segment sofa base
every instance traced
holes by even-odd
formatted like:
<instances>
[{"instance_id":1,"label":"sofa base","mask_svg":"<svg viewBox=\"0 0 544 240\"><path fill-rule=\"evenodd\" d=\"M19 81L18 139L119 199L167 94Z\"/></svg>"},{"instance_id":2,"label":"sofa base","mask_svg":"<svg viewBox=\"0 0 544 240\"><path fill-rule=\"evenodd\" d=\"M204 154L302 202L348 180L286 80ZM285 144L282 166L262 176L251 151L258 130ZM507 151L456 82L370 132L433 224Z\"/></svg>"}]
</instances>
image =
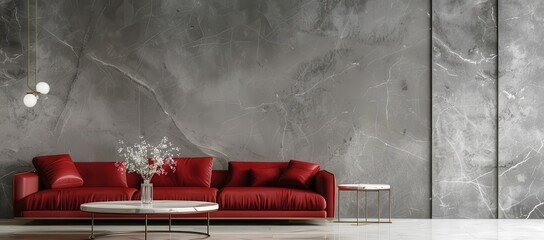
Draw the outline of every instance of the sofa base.
<instances>
[{"instance_id":1,"label":"sofa base","mask_svg":"<svg viewBox=\"0 0 544 240\"><path fill-rule=\"evenodd\" d=\"M328 220L326 211L300 211L278 210L220 210L209 214L211 219L283 219L287 220L296 219L323 219ZM80 211L64 211L43 210L39 211L22 211L20 215L14 218L16 219L91 219L91 213L88 213ZM95 219L143 219L145 215L136 215L132 214L128 215L122 214L95 214ZM206 219L206 213L202 213L200 214L173 214L171 219ZM165 214L153 214L148 216L149 219L168 219L169 215Z\"/></svg>"}]
</instances>

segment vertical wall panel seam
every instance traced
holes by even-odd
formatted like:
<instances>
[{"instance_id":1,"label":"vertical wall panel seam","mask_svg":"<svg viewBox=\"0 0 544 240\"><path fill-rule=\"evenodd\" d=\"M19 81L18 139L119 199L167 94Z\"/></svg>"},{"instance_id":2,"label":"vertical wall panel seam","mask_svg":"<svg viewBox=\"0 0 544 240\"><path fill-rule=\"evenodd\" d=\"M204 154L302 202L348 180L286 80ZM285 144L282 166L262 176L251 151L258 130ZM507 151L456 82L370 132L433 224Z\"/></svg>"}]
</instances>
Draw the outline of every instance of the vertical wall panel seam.
<instances>
[{"instance_id":1,"label":"vertical wall panel seam","mask_svg":"<svg viewBox=\"0 0 544 240\"><path fill-rule=\"evenodd\" d=\"M500 61L499 52L499 0L496 0L496 57L496 218L499 219L499 163L499 59Z\"/></svg>"},{"instance_id":2,"label":"vertical wall panel seam","mask_svg":"<svg viewBox=\"0 0 544 240\"><path fill-rule=\"evenodd\" d=\"M433 36L432 38L433 30L432 32L433 26L433 7L432 0L429 0L430 4L429 15L429 19L430 27L429 25L430 39L429 45L430 49L429 53L430 58L429 60L430 64L429 68L430 80L430 123L429 138L430 150L429 154L430 162L429 160L430 168L430 185L429 183L430 191L429 201L430 209L430 218L433 219L433 205L432 207L433 199L433 73L433 43Z\"/></svg>"}]
</instances>

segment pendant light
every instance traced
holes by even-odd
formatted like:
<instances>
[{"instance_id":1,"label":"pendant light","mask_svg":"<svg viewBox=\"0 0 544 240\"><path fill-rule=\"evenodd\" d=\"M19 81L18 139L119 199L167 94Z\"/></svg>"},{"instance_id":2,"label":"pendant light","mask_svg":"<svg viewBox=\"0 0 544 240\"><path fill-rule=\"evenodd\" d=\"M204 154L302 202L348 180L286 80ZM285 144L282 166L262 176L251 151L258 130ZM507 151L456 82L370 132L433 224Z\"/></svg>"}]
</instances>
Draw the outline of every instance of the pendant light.
<instances>
[{"instance_id":1,"label":"pendant light","mask_svg":"<svg viewBox=\"0 0 544 240\"><path fill-rule=\"evenodd\" d=\"M27 0L27 86L29 90L22 100L25 106L30 108L35 106L38 100L40 94L44 94L44 95L49 93L50 89L49 85L45 82L37 82L37 50L38 30L38 26L37 22L38 16L38 0L35 1L35 54L34 77L34 88L31 87L30 82L30 0Z\"/></svg>"}]
</instances>

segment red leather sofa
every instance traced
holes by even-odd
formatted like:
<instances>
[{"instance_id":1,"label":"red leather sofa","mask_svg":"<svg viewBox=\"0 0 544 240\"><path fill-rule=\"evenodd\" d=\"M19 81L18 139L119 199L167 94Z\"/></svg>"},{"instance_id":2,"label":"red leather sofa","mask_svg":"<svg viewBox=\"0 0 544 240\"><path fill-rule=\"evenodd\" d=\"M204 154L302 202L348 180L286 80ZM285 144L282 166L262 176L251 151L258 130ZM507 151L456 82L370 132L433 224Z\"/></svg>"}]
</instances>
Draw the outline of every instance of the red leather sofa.
<instances>
[{"instance_id":1,"label":"red leather sofa","mask_svg":"<svg viewBox=\"0 0 544 240\"><path fill-rule=\"evenodd\" d=\"M210 217L217 219L330 219L334 218L336 186L334 175L329 172L322 170L317 171L312 177L307 189L303 187L299 188L281 187L275 185L276 180L266 183L257 181L264 176L278 175L285 173L290 166L290 162L229 162L229 170L211 170L211 163L209 167L211 181L208 186L180 186L179 181L175 182L175 174L165 175L154 179L154 200L186 200L209 201L219 203L219 211L213 212ZM80 205L87 202L103 201L136 200L140 197L139 187L142 180L138 175L119 171L114 162L73 162L79 172L83 181L83 185L79 187L57 188L50 188L44 183L42 175L35 171L15 174L13 178L13 209L15 218L43 219L90 218L90 214L79 210ZM118 215L98 214L96 218L139 218L142 216L128 215ZM196 171L190 167L182 168L178 167L177 171L186 178ZM194 214L192 215L173 215L172 218L204 218L205 214ZM160 218L167 218L168 216L155 215L149 217Z\"/></svg>"}]
</instances>

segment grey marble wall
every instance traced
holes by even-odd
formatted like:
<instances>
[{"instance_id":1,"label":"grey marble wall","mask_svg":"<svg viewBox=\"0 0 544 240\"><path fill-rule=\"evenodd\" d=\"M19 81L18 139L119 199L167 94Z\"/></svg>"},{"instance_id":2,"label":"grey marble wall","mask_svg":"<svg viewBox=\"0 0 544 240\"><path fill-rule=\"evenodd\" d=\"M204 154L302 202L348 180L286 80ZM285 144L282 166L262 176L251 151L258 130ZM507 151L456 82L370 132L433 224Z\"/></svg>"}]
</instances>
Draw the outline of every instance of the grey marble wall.
<instances>
[{"instance_id":1,"label":"grey marble wall","mask_svg":"<svg viewBox=\"0 0 544 240\"><path fill-rule=\"evenodd\" d=\"M499 5L499 48L500 65L499 88L499 213L500 218L544 218L543 208L544 202L544 172L542 151L544 144L544 125L542 113L544 112L544 102L542 76L544 65L544 48L541 43L544 36L544 1L527 1L513 0L511 1L501 1Z\"/></svg>"},{"instance_id":2,"label":"grey marble wall","mask_svg":"<svg viewBox=\"0 0 544 240\"><path fill-rule=\"evenodd\" d=\"M338 182L390 183L394 187L394 217L430 217L430 211L430 126L430 63L429 0L401 1L390 0L348 1L279 1L120 1L40 1L38 60L38 79L51 83L52 91L31 110L21 104L25 86L26 1L0 1L0 138L1 217L10 217L11 174L31 168L30 160L34 155L70 152L76 161L110 161L118 159L115 150L118 139L135 140L141 133L153 142L166 135L183 148L184 156L208 154L217 157L215 168L225 168L228 160L287 161L291 159L303 159L316 162L336 174ZM341 205L343 216L354 217L354 198L346 196Z\"/></svg>"},{"instance_id":3,"label":"grey marble wall","mask_svg":"<svg viewBox=\"0 0 544 240\"><path fill-rule=\"evenodd\" d=\"M497 6L495 0L477 1L434 0L432 4L432 102L432 214L434 218L496 218L497 165L496 154L496 83L497 40L496 33Z\"/></svg>"}]
</instances>

